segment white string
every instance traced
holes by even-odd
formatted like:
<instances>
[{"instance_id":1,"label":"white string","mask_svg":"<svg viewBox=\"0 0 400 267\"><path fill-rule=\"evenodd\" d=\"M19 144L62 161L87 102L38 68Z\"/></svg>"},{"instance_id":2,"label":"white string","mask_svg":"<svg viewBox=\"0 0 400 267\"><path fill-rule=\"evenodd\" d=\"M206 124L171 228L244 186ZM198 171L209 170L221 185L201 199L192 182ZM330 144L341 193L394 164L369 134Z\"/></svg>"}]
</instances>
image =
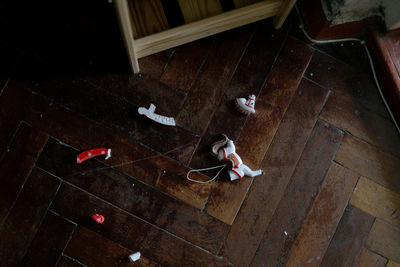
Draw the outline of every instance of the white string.
<instances>
[{"instance_id":1,"label":"white string","mask_svg":"<svg viewBox=\"0 0 400 267\"><path fill-rule=\"evenodd\" d=\"M316 40L310 37L308 33L306 31L304 27L304 24L302 19L298 8L296 4L295 7L300 23L299 27L303 32L303 33L308 40L314 43L319 44L323 44L339 42L355 41L360 42L360 44L364 47L367 54L372 72L378 91L391 118L398 132L400 133L400 128L387 102L384 96L378 81L373 62L368 48L364 40L363 40L356 38L346 38L342 39L326 40Z\"/></svg>"},{"instance_id":2,"label":"white string","mask_svg":"<svg viewBox=\"0 0 400 267\"><path fill-rule=\"evenodd\" d=\"M156 155L138 159L131 161L120 163L121 164L107 166L95 168L84 171L76 172L77 173L73 173L69 176L73 176L81 174L84 175L87 173L100 170L118 167L120 167L138 162L166 155L176 150L178 150L192 143L188 143L177 147L162 154L161 153Z\"/></svg>"},{"instance_id":3,"label":"white string","mask_svg":"<svg viewBox=\"0 0 400 267\"><path fill-rule=\"evenodd\" d=\"M195 169L191 170L187 173L186 178L190 181L195 182L201 184L205 184L213 181L217 178L220 173L226 166L227 165L221 165L217 166L211 167L200 169ZM215 176L211 179L203 182L203 181L194 180L189 177L189 174L193 172L197 172L209 170L216 169L218 168L221 168Z\"/></svg>"}]
</instances>

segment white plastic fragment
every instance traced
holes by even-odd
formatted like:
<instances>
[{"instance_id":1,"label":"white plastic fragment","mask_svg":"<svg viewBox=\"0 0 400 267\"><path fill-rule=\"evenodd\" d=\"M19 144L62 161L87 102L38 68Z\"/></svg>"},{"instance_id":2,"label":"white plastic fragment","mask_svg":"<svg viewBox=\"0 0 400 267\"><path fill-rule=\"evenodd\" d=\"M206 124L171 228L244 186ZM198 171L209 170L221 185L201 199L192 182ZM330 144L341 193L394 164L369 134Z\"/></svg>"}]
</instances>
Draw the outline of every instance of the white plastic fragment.
<instances>
[{"instance_id":1,"label":"white plastic fragment","mask_svg":"<svg viewBox=\"0 0 400 267\"><path fill-rule=\"evenodd\" d=\"M262 169L256 170L251 170L248 166L244 164L240 156L236 152L236 148L233 141L229 139L226 135L223 135L224 139L220 141L213 143L211 151L212 155L218 158L218 160L228 165L228 173L231 181L238 179L242 179L245 175L251 177L255 177L263 174Z\"/></svg>"},{"instance_id":2,"label":"white plastic fragment","mask_svg":"<svg viewBox=\"0 0 400 267\"><path fill-rule=\"evenodd\" d=\"M235 104L238 110L244 114L246 114L247 115L252 113L253 115L255 112L255 95L253 94L254 95L250 95L248 99L244 98L237 98L235 102Z\"/></svg>"},{"instance_id":3,"label":"white plastic fragment","mask_svg":"<svg viewBox=\"0 0 400 267\"><path fill-rule=\"evenodd\" d=\"M135 252L137 253L134 253L130 255L129 256L130 261L133 262L134 262L140 259L141 255L141 253L139 252Z\"/></svg>"},{"instance_id":4,"label":"white plastic fragment","mask_svg":"<svg viewBox=\"0 0 400 267\"><path fill-rule=\"evenodd\" d=\"M108 149L107 151L107 155L105 159L106 160L110 158L111 156L111 149Z\"/></svg>"},{"instance_id":5,"label":"white plastic fragment","mask_svg":"<svg viewBox=\"0 0 400 267\"><path fill-rule=\"evenodd\" d=\"M156 114L154 112L156 108L154 104L151 104L148 110L144 107L139 107L138 109L138 113L142 115L144 115L150 119L162 124L169 126L174 126L176 125L173 117L168 117Z\"/></svg>"}]
</instances>

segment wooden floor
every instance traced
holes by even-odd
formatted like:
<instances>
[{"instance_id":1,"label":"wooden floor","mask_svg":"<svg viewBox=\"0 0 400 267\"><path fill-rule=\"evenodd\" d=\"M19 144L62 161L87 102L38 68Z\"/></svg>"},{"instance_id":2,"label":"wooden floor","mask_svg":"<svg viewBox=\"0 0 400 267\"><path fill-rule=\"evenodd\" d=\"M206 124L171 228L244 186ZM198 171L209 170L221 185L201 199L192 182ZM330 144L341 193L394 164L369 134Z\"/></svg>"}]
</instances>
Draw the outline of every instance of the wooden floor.
<instances>
[{"instance_id":1,"label":"wooden floor","mask_svg":"<svg viewBox=\"0 0 400 267\"><path fill-rule=\"evenodd\" d=\"M400 266L400 139L378 95L362 47L352 43L313 47L303 41L295 27L296 20L289 21L283 30L274 32L270 19L144 58L139 62L143 73L131 76L112 9L104 13L109 22L94 11L85 17L72 21L64 29L65 36L59 33L49 37L43 34L20 47L1 41L0 113L0 266L7 266L282 266ZM222 132L234 140L245 163L254 169L261 167L263 176L228 182L226 172L212 183L202 185L186 181L186 173L192 168L210 167L219 164L209 153L210 144L219 139ZM156 124L137 114L137 108L154 103L159 113L174 117L178 127L168 127ZM99 147L113 148L110 160L99 158L76 165L76 155L82 151ZM233 99L257 94L256 113L247 117L234 110ZM127 256L139 250L143 257L134 264L129 263ZM38 37L59 40L63 52ZM104 215L105 223L97 224L90 218L95 212ZM214 173L192 175L197 179L206 179Z\"/></svg>"}]
</instances>

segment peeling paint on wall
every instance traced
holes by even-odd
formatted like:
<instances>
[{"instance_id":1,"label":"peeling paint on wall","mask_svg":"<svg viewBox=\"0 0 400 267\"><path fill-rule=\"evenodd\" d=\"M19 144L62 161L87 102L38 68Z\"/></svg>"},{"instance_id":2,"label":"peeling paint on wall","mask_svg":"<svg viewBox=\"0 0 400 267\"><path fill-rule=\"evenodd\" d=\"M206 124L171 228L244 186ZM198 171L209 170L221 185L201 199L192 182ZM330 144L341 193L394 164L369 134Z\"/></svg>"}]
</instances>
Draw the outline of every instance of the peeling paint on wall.
<instances>
[{"instance_id":1,"label":"peeling paint on wall","mask_svg":"<svg viewBox=\"0 0 400 267\"><path fill-rule=\"evenodd\" d=\"M327 19L330 23L334 25L346 23L346 22L359 21L369 17L378 16L382 17L385 21L388 29L392 29L396 28L400 26L400 0L327 0L321 0L322 5L325 15Z\"/></svg>"},{"instance_id":2,"label":"peeling paint on wall","mask_svg":"<svg viewBox=\"0 0 400 267\"><path fill-rule=\"evenodd\" d=\"M385 19L387 29L388 29L392 30L396 28L400 28L400 0L383 0Z\"/></svg>"},{"instance_id":3,"label":"peeling paint on wall","mask_svg":"<svg viewBox=\"0 0 400 267\"><path fill-rule=\"evenodd\" d=\"M384 17L382 5L382 0L361 0L363 1L355 0L322 0L322 4L324 11L325 15L330 22L334 25L349 22L362 20L368 17L379 16Z\"/></svg>"}]
</instances>

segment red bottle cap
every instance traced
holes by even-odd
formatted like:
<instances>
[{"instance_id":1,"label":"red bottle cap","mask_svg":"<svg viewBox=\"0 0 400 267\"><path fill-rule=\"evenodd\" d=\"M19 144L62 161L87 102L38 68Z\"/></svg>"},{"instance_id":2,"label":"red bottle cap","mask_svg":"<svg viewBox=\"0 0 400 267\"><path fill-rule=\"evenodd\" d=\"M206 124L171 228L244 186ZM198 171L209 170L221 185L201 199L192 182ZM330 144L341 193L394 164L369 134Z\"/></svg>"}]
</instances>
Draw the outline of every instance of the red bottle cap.
<instances>
[{"instance_id":1,"label":"red bottle cap","mask_svg":"<svg viewBox=\"0 0 400 267\"><path fill-rule=\"evenodd\" d=\"M93 218L95 222L100 224L104 222L104 216L103 216L99 214L95 214L91 217Z\"/></svg>"}]
</instances>

